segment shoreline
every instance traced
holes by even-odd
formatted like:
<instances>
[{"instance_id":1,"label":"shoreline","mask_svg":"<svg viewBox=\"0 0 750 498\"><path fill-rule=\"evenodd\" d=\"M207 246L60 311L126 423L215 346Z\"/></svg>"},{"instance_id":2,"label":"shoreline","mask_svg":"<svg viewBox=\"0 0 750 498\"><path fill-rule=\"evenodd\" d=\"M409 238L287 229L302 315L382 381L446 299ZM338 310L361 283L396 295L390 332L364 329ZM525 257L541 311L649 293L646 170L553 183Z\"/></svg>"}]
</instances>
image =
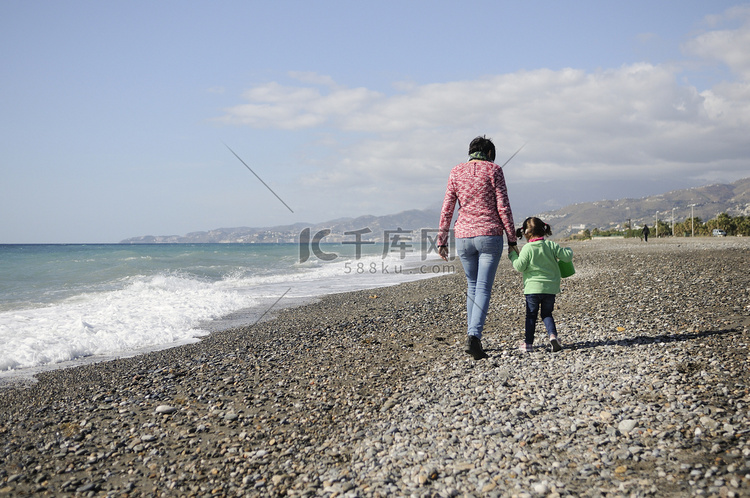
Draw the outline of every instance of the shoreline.
<instances>
[{"instance_id":1,"label":"shoreline","mask_svg":"<svg viewBox=\"0 0 750 498\"><path fill-rule=\"evenodd\" d=\"M35 384L37 374L137 356L200 342L207 336L217 332L254 325L260 321L272 320L277 312L283 309L300 307L318 300L322 296L396 285L400 282L385 285L384 281L364 283L358 282L350 285L353 290L328 290L318 293L307 294L313 289L305 289L305 294L297 296L287 296L285 292L277 297L268 297L258 298L259 303L250 308L240 309L223 316L201 322L193 329L202 332L199 335L170 343L147 346L105 354L95 354L59 362L8 370L0 370L0 390L9 387L21 387ZM420 261L409 260L399 264L395 272L391 262L382 263L385 270L377 269L377 276L392 274L396 278L404 278L397 275L422 274L415 279L430 278L441 275L434 270L422 271L424 267L443 261L437 258ZM341 267L342 275L351 272L351 278L365 278L369 275L361 276L357 274L357 267L347 268ZM362 257L363 264L370 264L372 257ZM291 284L288 293L295 285Z\"/></svg>"},{"instance_id":2,"label":"shoreline","mask_svg":"<svg viewBox=\"0 0 750 498\"><path fill-rule=\"evenodd\" d=\"M564 351L551 355L538 328L538 351L526 356L514 349L524 332L521 278L504 257L498 272L483 342L491 358L476 362L463 352L465 277L460 273L375 289L328 295L304 306L280 310L272 320L210 334L199 342L132 357L39 374L37 383L24 389L0 389L0 493L52 495L127 495L312 496L460 495L468 493L499 496L624 494L675 496L698 493L743 497L750 493L749 377L747 370L750 317L750 278L747 274L750 240L697 240L572 242L577 274L564 281L555 312Z\"/></svg>"}]
</instances>

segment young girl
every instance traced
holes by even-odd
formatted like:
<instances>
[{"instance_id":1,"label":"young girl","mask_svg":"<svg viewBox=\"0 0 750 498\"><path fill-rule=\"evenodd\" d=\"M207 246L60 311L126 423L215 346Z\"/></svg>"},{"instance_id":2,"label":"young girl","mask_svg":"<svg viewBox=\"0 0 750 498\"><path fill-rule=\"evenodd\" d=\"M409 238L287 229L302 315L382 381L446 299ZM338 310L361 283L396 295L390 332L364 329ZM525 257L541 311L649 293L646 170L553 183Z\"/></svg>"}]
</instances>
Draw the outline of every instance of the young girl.
<instances>
[{"instance_id":1,"label":"young girl","mask_svg":"<svg viewBox=\"0 0 750 498\"><path fill-rule=\"evenodd\" d=\"M548 333L553 352L561 351L562 347L558 338L554 319L552 315L556 296L560 291L561 276L557 261L572 262L573 253L571 248L563 248L556 243L544 239L544 235L551 236L550 226L538 218L531 217L524 220L522 227L517 230L517 238L524 236L528 242L521 248L520 253L510 252L509 256L515 269L523 273L524 291L526 302L525 341L520 344L519 349L524 352L532 352L535 330L538 317L540 310L543 322Z\"/></svg>"}]
</instances>

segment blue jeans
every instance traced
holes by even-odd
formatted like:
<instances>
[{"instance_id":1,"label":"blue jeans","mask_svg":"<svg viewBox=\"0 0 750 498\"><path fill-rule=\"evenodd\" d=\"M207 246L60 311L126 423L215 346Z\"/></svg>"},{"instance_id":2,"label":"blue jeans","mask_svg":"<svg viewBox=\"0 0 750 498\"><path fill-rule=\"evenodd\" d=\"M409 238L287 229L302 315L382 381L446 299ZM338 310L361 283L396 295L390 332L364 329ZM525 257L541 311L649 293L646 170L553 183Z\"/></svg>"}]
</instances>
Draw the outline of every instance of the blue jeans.
<instances>
[{"instance_id":1,"label":"blue jeans","mask_svg":"<svg viewBox=\"0 0 750 498\"><path fill-rule=\"evenodd\" d=\"M533 344L537 320L540 313L548 335L557 335L555 322L552 313L554 309L555 299L555 294L525 294L526 302L525 339L525 343L529 344Z\"/></svg>"},{"instance_id":2,"label":"blue jeans","mask_svg":"<svg viewBox=\"0 0 750 498\"><path fill-rule=\"evenodd\" d=\"M475 238L456 238L457 252L463 266L467 280L467 313L468 335L477 337L481 339L489 305L492 288L497 268L502 256L503 248L503 236L478 236Z\"/></svg>"}]
</instances>

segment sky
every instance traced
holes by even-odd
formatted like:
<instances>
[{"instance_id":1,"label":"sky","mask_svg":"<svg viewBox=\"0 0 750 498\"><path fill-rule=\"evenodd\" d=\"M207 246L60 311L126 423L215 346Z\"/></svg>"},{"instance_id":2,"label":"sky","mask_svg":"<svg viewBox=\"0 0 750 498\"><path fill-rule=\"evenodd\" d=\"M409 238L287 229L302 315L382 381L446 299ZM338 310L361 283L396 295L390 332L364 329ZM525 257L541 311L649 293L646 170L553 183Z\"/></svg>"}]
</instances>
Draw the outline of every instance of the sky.
<instances>
[{"instance_id":1,"label":"sky","mask_svg":"<svg viewBox=\"0 0 750 498\"><path fill-rule=\"evenodd\" d=\"M727 183L750 176L750 3L717 0L551 1L273 1L4 1L0 10L0 243L111 243L141 235L176 235L227 227L265 227L440 207L450 169L467 158L468 143L481 134L495 141L498 164L524 148L503 168L515 219L578 202L645 196L712 183Z\"/></svg>"}]
</instances>

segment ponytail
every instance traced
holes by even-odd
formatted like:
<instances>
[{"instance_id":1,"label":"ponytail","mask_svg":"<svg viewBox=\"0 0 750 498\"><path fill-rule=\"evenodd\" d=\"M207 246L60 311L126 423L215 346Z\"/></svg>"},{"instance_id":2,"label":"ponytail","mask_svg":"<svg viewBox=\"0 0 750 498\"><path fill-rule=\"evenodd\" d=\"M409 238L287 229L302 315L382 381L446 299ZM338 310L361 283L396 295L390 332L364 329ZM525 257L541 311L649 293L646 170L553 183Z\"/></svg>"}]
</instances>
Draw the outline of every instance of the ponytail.
<instances>
[{"instance_id":1,"label":"ponytail","mask_svg":"<svg viewBox=\"0 0 750 498\"><path fill-rule=\"evenodd\" d=\"M521 237L519 233L523 233L527 238L534 237L552 236L551 226L537 217L529 217L524 220L522 228L517 230L517 237Z\"/></svg>"}]
</instances>

